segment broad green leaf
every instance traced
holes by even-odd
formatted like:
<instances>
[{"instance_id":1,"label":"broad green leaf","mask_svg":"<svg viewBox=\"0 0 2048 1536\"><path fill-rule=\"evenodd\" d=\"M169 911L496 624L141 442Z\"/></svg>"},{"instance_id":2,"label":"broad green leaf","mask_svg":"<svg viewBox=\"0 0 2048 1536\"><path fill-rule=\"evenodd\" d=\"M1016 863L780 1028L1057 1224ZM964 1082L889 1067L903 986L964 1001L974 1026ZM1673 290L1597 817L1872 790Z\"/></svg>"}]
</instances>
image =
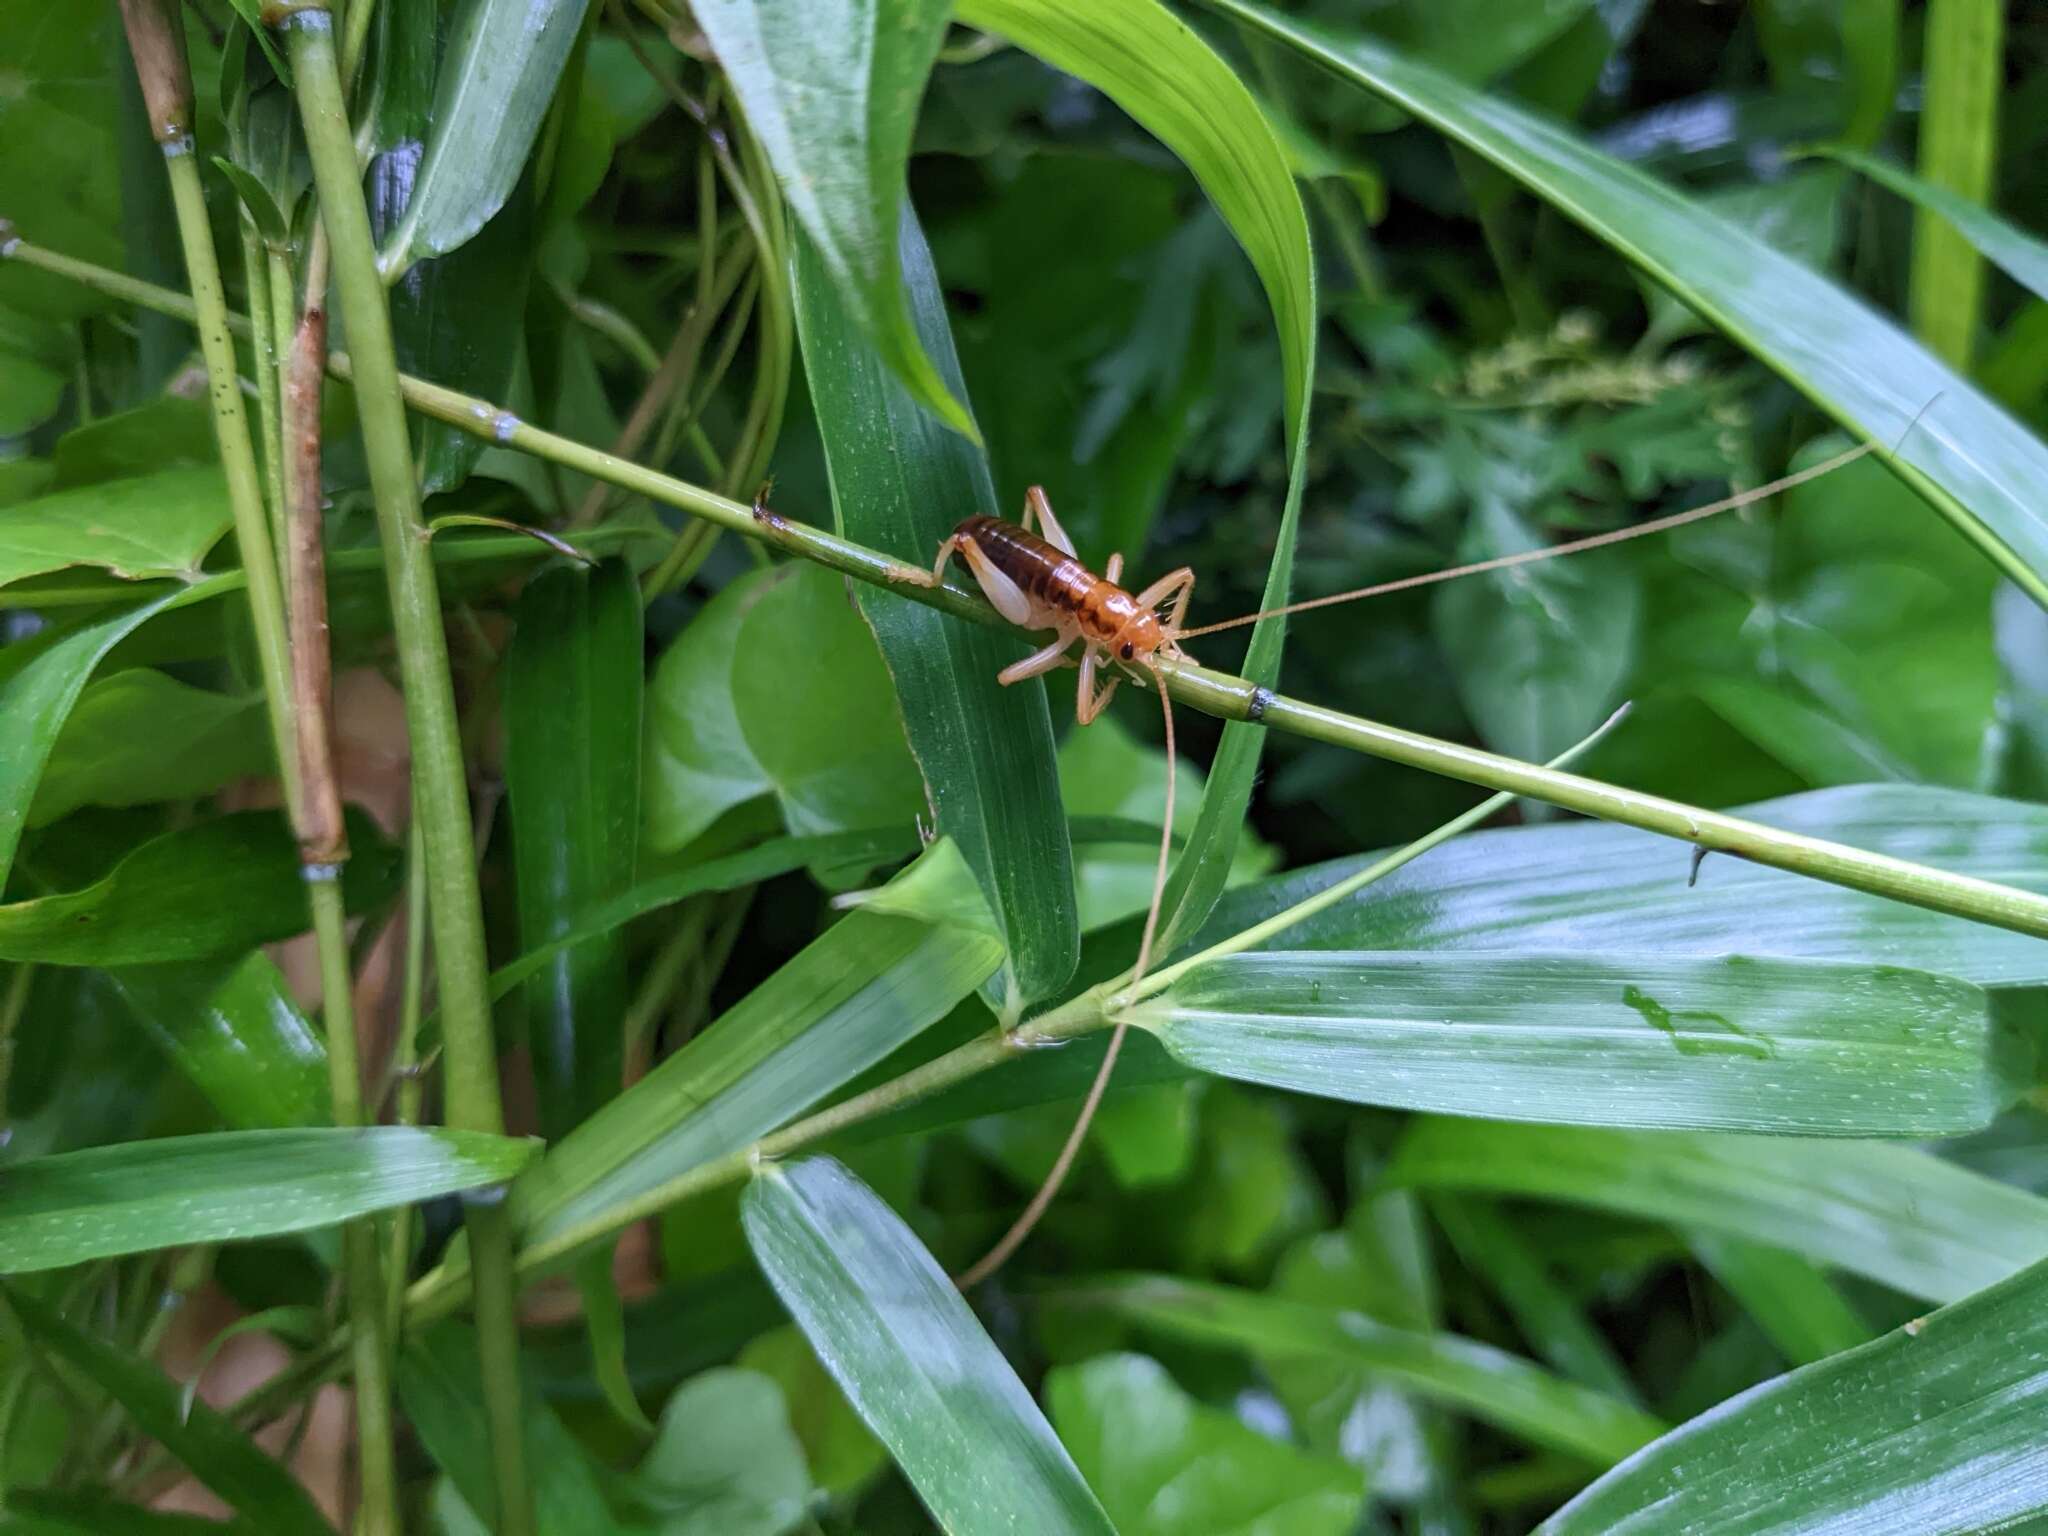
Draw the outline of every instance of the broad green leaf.
<instances>
[{"instance_id":1,"label":"broad green leaf","mask_svg":"<svg viewBox=\"0 0 2048 1536\"><path fill-rule=\"evenodd\" d=\"M748 1242L779 1297L855 1408L887 1446L939 1526L951 1536L990 1536L1023 1530L1114 1536L1115 1528L1027 1392L949 1279L907 1226L838 1162L818 1158L766 1169L748 1189L742 1211Z\"/></svg>"},{"instance_id":2,"label":"broad green leaf","mask_svg":"<svg viewBox=\"0 0 2048 1536\"><path fill-rule=\"evenodd\" d=\"M1284 951L1237 955L1196 967L1127 1015L1185 1065L1218 1075L1357 1103L1547 1123L1734 1130L1822 1136L1929 1136L1981 1130L2032 1081L2031 1009L1952 978L1894 968L1725 956L1692 958L1636 951L1601 954L1576 950L1549 954Z\"/></svg>"},{"instance_id":3,"label":"broad green leaf","mask_svg":"<svg viewBox=\"0 0 2048 1536\"><path fill-rule=\"evenodd\" d=\"M506 201L518 181L581 26L589 0L473 0L443 54L431 114L431 127L401 222L383 244L378 262L391 282L421 259L450 253L477 234Z\"/></svg>"},{"instance_id":4,"label":"broad green leaf","mask_svg":"<svg viewBox=\"0 0 2048 1536\"><path fill-rule=\"evenodd\" d=\"M1018 638L950 619L898 595L863 586L855 596L893 680L907 734L941 833L955 839L1003 927L1010 958L990 1000L1006 1017L1061 988L1072 975L1080 944L1071 853L1058 795L1052 728L1041 682L1004 689L995 675L1019 654ZM980 450L924 413L860 332L811 243L799 238L795 268L798 327L830 474L837 530L916 565L924 565L962 517L997 511L988 467ZM964 395L935 272L914 215L903 211L901 265L914 323L947 382Z\"/></svg>"},{"instance_id":5,"label":"broad green leaf","mask_svg":"<svg viewBox=\"0 0 2048 1536\"><path fill-rule=\"evenodd\" d=\"M1546 1266L1542 1252L1498 1206L1485 1200L1442 1194L1429 1201L1429 1210L1468 1271L1483 1280L1506 1308L1533 1349L1555 1369L1572 1379L1624 1402L1636 1402L1637 1390L1603 1335Z\"/></svg>"},{"instance_id":6,"label":"broad green leaf","mask_svg":"<svg viewBox=\"0 0 2048 1536\"><path fill-rule=\"evenodd\" d=\"M4 889L50 753L91 674L114 646L176 600L162 597L108 616L92 617L70 627L50 629L0 649L0 889Z\"/></svg>"},{"instance_id":7,"label":"broad green leaf","mask_svg":"<svg viewBox=\"0 0 2048 1536\"><path fill-rule=\"evenodd\" d=\"M2000 987L2048 982L2048 946L1980 925L1849 892L1731 858L1708 856L1693 875L1685 846L1617 825L1580 823L1468 833L1378 884L1287 931L1278 941L1288 948L1597 952L1624 940L1633 950L1703 957L1730 953L1898 965ZM1745 807L1740 814L1775 827L2014 885L2048 890L2048 808L1922 785L1865 785L1812 792ZM1368 861L1339 860L1235 890L1205 937L1213 941L1299 901Z\"/></svg>"},{"instance_id":8,"label":"broad green leaf","mask_svg":"<svg viewBox=\"0 0 2048 1536\"><path fill-rule=\"evenodd\" d=\"M1396 1185L1567 1201L1785 1247L1825 1265L1865 1276L1911 1295L1945 1302L1996 1282L2048 1255L2048 1202L1904 1145L1696 1133L1605 1130L1422 1118L1413 1123L1386 1172Z\"/></svg>"},{"instance_id":9,"label":"broad green leaf","mask_svg":"<svg viewBox=\"0 0 2048 1536\"><path fill-rule=\"evenodd\" d=\"M1680 1427L1582 1492L1541 1527L1544 1536L1642 1536L1688 1529L1737 1536L1798 1532L1818 1536L1880 1531L1970 1533L2032 1529L2048 1507L2048 1475L2042 1465L2037 1404L2048 1389L2048 1264L2036 1266L1859 1348L1777 1378Z\"/></svg>"},{"instance_id":10,"label":"broad green leaf","mask_svg":"<svg viewBox=\"0 0 2048 1536\"><path fill-rule=\"evenodd\" d=\"M192 1404L187 1414L179 1388L150 1364L66 1320L59 1311L21 1286L0 1286L0 1294L40 1349L85 1377L115 1400L139 1429L184 1464L199 1481L263 1530L281 1536L332 1536L332 1531L303 1485L223 1416L203 1403Z\"/></svg>"},{"instance_id":11,"label":"broad green leaf","mask_svg":"<svg viewBox=\"0 0 2048 1536\"><path fill-rule=\"evenodd\" d=\"M924 801L890 694L889 677L866 629L846 601L844 579L819 567L801 562L749 575L726 587L673 642L658 663L647 699L646 840L651 851L670 852L687 846L729 808L772 793L791 833L811 835L908 822Z\"/></svg>"},{"instance_id":12,"label":"broad green leaf","mask_svg":"<svg viewBox=\"0 0 2048 1536\"><path fill-rule=\"evenodd\" d=\"M333 1122L325 1042L291 996L281 972L268 956L257 952L235 960L118 968L104 972L106 983L124 1002L140 1028L208 1099L231 1128L245 1130L316 1126Z\"/></svg>"},{"instance_id":13,"label":"broad green leaf","mask_svg":"<svg viewBox=\"0 0 2048 1536\"><path fill-rule=\"evenodd\" d=\"M1002 36L1099 89L1187 164L1250 258L1272 307L1284 359L1290 481L1260 607L1277 608L1288 601L1306 467L1307 403L1314 365L1317 300L1307 221L1288 157L1247 87L1192 29L1155 0L1104 0L1080 10L1053 0L969 0L958 8L960 20ZM1161 952L1200 924L1227 880L1258 767L1264 727L1234 721L1224 727L1197 822L1169 883L1161 911ZM1268 687L1278 685L1285 620L1271 617L1256 625L1240 672Z\"/></svg>"},{"instance_id":14,"label":"broad green leaf","mask_svg":"<svg viewBox=\"0 0 2048 1536\"><path fill-rule=\"evenodd\" d=\"M1052 1422L1123 1536L1348 1536L1354 1530L1367 1492L1357 1469L1336 1458L1314 1455L1254 1430L1229 1413L1200 1404L1181 1389L1157 1362L1137 1354L1110 1354L1049 1373L1045 1390Z\"/></svg>"},{"instance_id":15,"label":"broad green leaf","mask_svg":"<svg viewBox=\"0 0 2048 1536\"><path fill-rule=\"evenodd\" d=\"M1664 1425L1635 1407L1555 1376L1527 1360L1479 1342L1447 1333L1413 1331L1384 1324L1356 1311L1307 1305L1228 1287L1167 1276L1116 1277L1063 1294L1073 1299L1112 1308L1119 1314L1176 1339L1279 1357L1299 1355L1366 1365L1422 1397L1457 1409L1532 1442L1605 1464L1620 1461L1661 1433Z\"/></svg>"},{"instance_id":16,"label":"broad green leaf","mask_svg":"<svg viewBox=\"0 0 2048 1536\"><path fill-rule=\"evenodd\" d=\"M193 687L152 668L131 668L94 681L83 691L56 741L30 809L29 824L38 828L86 805L124 806L194 798L211 792L241 776L265 773L273 760L260 697L227 695Z\"/></svg>"},{"instance_id":17,"label":"broad green leaf","mask_svg":"<svg viewBox=\"0 0 2048 1536\"><path fill-rule=\"evenodd\" d=\"M304 931L310 922L296 847L281 815L273 810L237 813L168 832L138 846L99 881L80 889L0 905L0 958L61 965L126 966L232 955ZM396 889L397 851L379 837L367 817L349 816L351 855L343 876L344 893L351 912L375 905Z\"/></svg>"},{"instance_id":18,"label":"broad green leaf","mask_svg":"<svg viewBox=\"0 0 2048 1536\"><path fill-rule=\"evenodd\" d=\"M1688 1243L1697 1257L1748 1311L1788 1361L1796 1365L1807 1364L1868 1342L1873 1336L1867 1325L1812 1261L1784 1249L1750 1242L1723 1232L1700 1230L1688 1234Z\"/></svg>"},{"instance_id":19,"label":"broad green leaf","mask_svg":"<svg viewBox=\"0 0 2048 1536\"><path fill-rule=\"evenodd\" d=\"M995 969L1003 952L973 881L949 843L941 842L898 880L939 867L950 887L951 920L939 923L863 910L852 911L696 1037L560 1142L514 1192L513 1205L525 1248L570 1246L617 1211L704 1162L735 1150L791 1119L945 1015Z\"/></svg>"},{"instance_id":20,"label":"broad green leaf","mask_svg":"<svg viewBox=\"0 0 2048 1536\"><path fill-rule=\"evenodd\" d=\"M1211 7L1286 43L1320 66L1397 104L1515 177L1634 262L1782 375L1851 432L1891 447L1893 467L1990 558L2044 603L2048 595L2048 512L2019 488L2048 481L2048 447L1909 336L1832 282L1650 176L1592 147L1561 126L1402 57L1376 42L1286 17L1253 0L1206 0Z\"/></svg>"},{"instance_id":21,"label":"broad green leaf","mask_svg":"<svg viewBox=\"0 0 2048 1536\"><path fill-rule=\"evenodd\" d=\"M396 1387L408 1422L469 1510L481 1514L475 1530L495 1531L496 1483L483 1402L479 1395L481 1364L474 1330L459 1322L444 1322L424 1331L410 1331L396 1358ZM626 1536L627 1530L612 1517L602 1489L600 1469L522 1374L520 1413L536 1528L548 1536Z\"/></svg>"},{"instance_id":22,"label":"broad green leaf","mask_svg":"<svg viewBox=\"0 0 2048 1536\"><path fill-rule=\"evenodd\" d=\"M1953 226L1979 253L2037 296L2048 299L2048 245L1980 204L1920 177L1887 160L1844 146L1821 146L1814 151L1846 165Z\"/></svg>"},{"instance_id":23,"label":"broad green leaf","mask_svg":"<svg viewBox=\"0 0 2048 1536\"><path fill-rule=\"evenodd\" d=\"M53 451L57 491L95 486L120 486L135 479L162 485L161 475L174 468L218 471L219 453L210 407L204 400L166 393L124 411L110 413L69 429L57 442Z\"/></svg>"},{"instance_id":24,"label":"broad green leaf","mask_svg":"<svg viewBox=\"0 0 2048 1536\"><path fill-rule=\"evenodd\" d=\"M63 490L0 510L0 586L37 574L78 566L95 566L127 579L162 577L196 580L201 561L232 521L219 469L189 467Z\"/></svg>"},{"instance_id":25,"label":"broad green leaf","mask_svg":"<svg viewBox=\"0 0 2048 1536\"><path fill-rule=\"evenodd\" d=\"M518 957L490 975L492 998L502 997L527 978L539 973L555 956L603 936L638 917L699 894L736 889L808 867L834 868L866 867L900 858L916 851L916 832L907 826L899 831L882 830L777 838L739 853L688 865L678 871L644 880L623 893L588 910L569 932Z\"/></svg>"},{"instance_id":26,"label":"broad green leaf","mask_svg":"<svg viewBox=\"0 0 2048 1536\"><path fill-rule=\"evenodd\" d=\"M21 1273L165 1247L244 1240L331 1225L363 1214L510 1180L531 1159L537 1145L527 1140L444 1129L373 1127L229 1132L141 1141L15 1162L0 1176L0 1273Z\"/></svg>"},{"instance_id":27,"label":"broad green leaf","mask_svg":"<svg viewBox=\"0 0 2048 1536\"><path fill-rule=\"evenodd\" d=\"M912 399L971 440L979 438L955 369L949 369L913 319L914 302L906 304L898 238L911 140L928 75L946 32L949 6L942 0L858 0L836 12L826 26L807 8L761 0L699 0L692 13L708 38L810 246L851 324Z\"/></svg>"},{"instance_id":28,"label":"broad green leaf","mask_svg":"<svg viewBox=\"0 0 2048 1536\"><path fill-rule=\"evenodd\" d=\"M520 596L504 679L505 777L514 842L521 945L529 950L567 935L591 908L633 885L640 821L640 754L644 648L638 583L629 565L613 559L596 569L559 565L528 583ZM630 999L622 934L560 951L524 990L542 1134L555 1140L619 1092L622 1067L621 1021Z\"/></svg>"},{"instance_id":29,"label":"broad green leaf","mask_svg":"<svg viewBox=\"0 0 2048 1536\"><path fill-rule=\"evenodd\" d=\"M802 1523L812 1491L812 1481L780 1387L768 1377L752 1370L727 1368L705 1372L680 1386L664 1408L656 1438L638 1468L636 1497L658 1521L661 1536L781 1536Z\"/></svg>"}]
</instances>

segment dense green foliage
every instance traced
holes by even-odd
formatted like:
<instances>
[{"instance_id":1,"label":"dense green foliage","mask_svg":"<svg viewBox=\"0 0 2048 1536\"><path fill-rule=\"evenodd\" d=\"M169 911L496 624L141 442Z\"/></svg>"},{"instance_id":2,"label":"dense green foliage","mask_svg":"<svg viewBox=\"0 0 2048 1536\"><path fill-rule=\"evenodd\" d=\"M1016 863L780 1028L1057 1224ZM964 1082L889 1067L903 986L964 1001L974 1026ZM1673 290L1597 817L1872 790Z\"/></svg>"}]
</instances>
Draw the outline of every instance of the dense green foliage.
<instances>
[{"instance_id":1,"label":"dense green foliage","mask_svg":"<svg viewBox=\"0 0 2048 1536\"><path fill-rule=\"evenodd\" d=\"M2048 1518L2048 1121L2040 1107L2048 957L2048 245L2039 240L2048 28L1994 3L1330 0L346 0L263 31L255 0L0 0L0 1440L0 1532L263 1530L682 1536L1717 1531L1994 1530ZM1200 636L1192 666L1133 674L1105 719L1077 727L1071 670L1001 688L1026 642L970 595L894 583L971 513L1013 517L1040 484L1092 570L1123 554L1129 587L1189 564L1196 626L1617 529L1811 467L1864 442L1869 453L1778 495L1667 534ZM1064 1189L1005 1268L958 1288L1052 1170L1114 1029L1122 1060ZM1155 964L1132 977L1169 795L1158 687L1175 695L1180 765ZM348 803L345 858L314 831L327 783ZM355 1411L301 1411L344 1379Z\"/></svg>"}]
</instances>

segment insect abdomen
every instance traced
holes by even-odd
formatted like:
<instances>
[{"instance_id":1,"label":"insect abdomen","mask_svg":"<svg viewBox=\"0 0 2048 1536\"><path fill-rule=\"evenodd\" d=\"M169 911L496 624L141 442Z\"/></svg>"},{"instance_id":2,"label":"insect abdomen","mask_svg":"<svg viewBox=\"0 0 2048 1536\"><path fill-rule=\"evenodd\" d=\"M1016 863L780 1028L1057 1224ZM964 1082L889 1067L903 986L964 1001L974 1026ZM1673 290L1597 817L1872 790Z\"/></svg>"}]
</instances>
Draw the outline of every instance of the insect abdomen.
<instances>
[{"instance_id":1,"label":"insect abdomen","mask_svg":"<svg viewBox=\"0 0 2048 1536\"><path fill-rule=\"evenodd\" d=\"M1107 631L1106 609L1121 590L1089 571L1081 562L1027 530L998 518L982 515L964 520L955 531L960 538L971 539L1000 571L1023 590L1033 603L1057 615L1074 614L1085 629Z\"/></svg>"}]
</instances>

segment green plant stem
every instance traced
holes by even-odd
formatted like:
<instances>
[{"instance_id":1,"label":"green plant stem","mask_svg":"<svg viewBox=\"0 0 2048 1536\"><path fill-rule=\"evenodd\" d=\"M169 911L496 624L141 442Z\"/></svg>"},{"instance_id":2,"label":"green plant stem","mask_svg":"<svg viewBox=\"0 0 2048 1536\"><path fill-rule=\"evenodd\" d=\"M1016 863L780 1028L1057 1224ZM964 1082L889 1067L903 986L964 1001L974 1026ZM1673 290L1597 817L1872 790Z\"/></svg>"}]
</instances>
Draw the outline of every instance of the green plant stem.
<instances>
[{"instance_id":1,"label":"green plant stem","mask_svg":"<svg viewBox=\"0 0 2048 1536\"><path fill-rule=\"evenodd\" d=\"M1917 171L1926 181L1984 205L1991 190L2003 72L2003 0L1929 0L1925 23L1924 106L1921 117ZM1971 242L1939 215L1922 208L1915 213L1908 304L1915 333L1958 372L1969 373L1981 314L1985 262Z\"/></svg>"},{"instance_id":2,"label":"green plant stem","mask_svg":"<svg viewBox=\"0 0 2048 1536\"><path fill-rule=\"evenodd\" d=\"M398 1125L418 1125L424 1097L424 1075L420 1068L418 1050L420 1024L423 1017L427 903L420 824L416 818L411 823L408 846L405 943L400 1020L392 1057L392 1072L397 1084L393 1120ZM411 1262L411 1207L402 1205L392 1212L385 1277L387 1289L386 1311L389 1335L394 1341L402 1327L406 1276Z\"/></svg>"},{"instance_id":3,"label":"green plant stem","mask_svg":"<svg viewBox=\"0 0 2048 1536\"><path fill-rule=\"evenodd\" d=\"M272 273L262 241L248 220L243 218L241 231L249 324L253 337L254 378L263 446L264 485L274 548L281 550L285 547L283 474L277 336L271 292Z\"/></svg>"},{"instance_id":4,"label":"green plant stem","mask_svg":"<svg viewBox=\"0 0 2048 1536\"><path fill-rule=\"evenodd\" d=\"M487 984L481 905L456 707L436 582L423 526L383 282L380 278L336 56L331 18L322 10L300 10L285 24L289 55L341 312L351 344L357 403L385 558L413 760L414 814L422 828L441 999L446 1120L456 1128L502 1133L503 1121ZM524 1468L522 1412L518 1387L516 1288L502 1208L476 1200L469 1207L478 1335L484 1370L484 1405L490 1433L504 1536L528 1536L534 1530L530 1490Z\"/></svg>"},{"instance_id":5,"label":"green plant stem","mask_svg":"<svg viewBox=\"0 0 2048 1536\"><path fill-rule=\"evenodd\" d=\"M2048 896L1789 832L1395 728L1264 690L1244 679L1183 662L1161 665L1174 701L1224 720L1252 720L1278 730L1678 839L1687 843L1887 898L2040 937L2048 937ZM666 504L793 557L806 559L960 618L1001 628L1003 622L977 593L958 584L930 588L903 584L905 562L766 509L760 515L737 501L527 424L486 402L416 379L402 380L406 403L426 415ZM50 271L98 274L102 271L23 243L16 255ZM115 280L100 291L154 304L179 296L108 273ZM349 377L348 358L332 354L330 371ZM1878 444L1871 455L1900 468L1887 445Z\"/></svg>"},{"instance_id":6,"label":"green plant stem","mask_svg":"<svg viewBox=\"0 0 2048 1536\"><path fill-rule=\"evenodd\" d=\"M0 996L0 1124L5 1122L17 1030L32 989L37 968L34 963L23 962L12 967L4 996Z\"/></svg>"},{"instance_id":7,"label":"green plant stem","mask_svg":"<svg viewBox=\"0 0 2048 1536\"><path fill-rule=\"evenodd\" d=\"M286 622L277 552L264 502L254 449L243 407L228 310L195 159L188 142L183 151L165 155L193 301L193 317L208 375L209 397L241 562L246 573L248 597L273 746L288 807L296 808L298 797L296 740L293 726Z\"/></svg>"}]
</instances>

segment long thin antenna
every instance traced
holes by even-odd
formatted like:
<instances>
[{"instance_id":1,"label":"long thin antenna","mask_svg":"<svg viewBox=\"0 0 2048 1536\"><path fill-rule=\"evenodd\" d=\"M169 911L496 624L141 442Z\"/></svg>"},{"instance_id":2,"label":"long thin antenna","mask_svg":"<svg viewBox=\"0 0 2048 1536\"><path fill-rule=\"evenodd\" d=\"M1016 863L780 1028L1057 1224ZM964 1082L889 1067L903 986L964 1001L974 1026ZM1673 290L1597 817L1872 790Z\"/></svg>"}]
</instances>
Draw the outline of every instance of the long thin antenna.
<instances>
[{"instance_id":1,"label":"long thin antenna","mask_svg":"<svg viewBox=\"0 0 2048 1536\"><path fill-rule=\"evenodd\" d=\"M1821 463L1723 500L1646 522L1549 547L1502 556L1470 564L1425 573L1247 615L1182 631L1178 637L1184 640L1257 622L1263 619L1325 607L1439 583L1471 575L1533 563L1660 533L1731 511L1821 477L1873 451L1874 443L1865 442Z\"/></svg>"},{"instance_id":2,"label":"long thin antenna","mask_svg":"<svg viewBox=\"0 0 2048 1536\"><path fill-rule=\"evenodd\" d=\"M968 1290L1001 1267L1033 1230L1061 1189L1104 1097L1128 1028L1127 1021L1120 1019L1114 1024L1105 1053L1074 1123L1048 1175L1018 1218L982 1259L955 1278L957 1287ZM1154 668L1153 678L1162 706L1168 767L1164 819L1154 887L1130 984L1135 985L1148 971L1167 877L1174 819L1177 760L1173 713L1163 676Z\"/></svg>"}]
</instances>

